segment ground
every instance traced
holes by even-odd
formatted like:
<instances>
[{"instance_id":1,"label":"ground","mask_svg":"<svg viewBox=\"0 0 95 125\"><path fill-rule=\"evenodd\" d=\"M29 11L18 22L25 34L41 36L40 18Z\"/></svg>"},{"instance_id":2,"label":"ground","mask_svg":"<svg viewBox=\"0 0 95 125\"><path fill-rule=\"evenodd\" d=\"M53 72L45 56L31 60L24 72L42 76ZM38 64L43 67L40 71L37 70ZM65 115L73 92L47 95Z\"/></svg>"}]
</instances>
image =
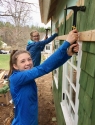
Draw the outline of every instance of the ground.
<instances>
[{"instance_id":1,"label":"ground","mask_svg":"<svg viewBox=\"0 0 95 125\"><path fill-rule=\"evenodd\" d=\"M48 73L50 74L44 75L44 76L37 79L36 79L38 90L38 94L39 110L39 125L57 125L56 116L55 110L53 97L52 92L52 73ZM4 125L4 122L7 121L8 118L12 117L11 113L13 109L13 105L11 104L7 105L8 106L4 105L0 105L0 125ZM6 124L9 125L11 124Z\"/></svg>"}]
</instances>

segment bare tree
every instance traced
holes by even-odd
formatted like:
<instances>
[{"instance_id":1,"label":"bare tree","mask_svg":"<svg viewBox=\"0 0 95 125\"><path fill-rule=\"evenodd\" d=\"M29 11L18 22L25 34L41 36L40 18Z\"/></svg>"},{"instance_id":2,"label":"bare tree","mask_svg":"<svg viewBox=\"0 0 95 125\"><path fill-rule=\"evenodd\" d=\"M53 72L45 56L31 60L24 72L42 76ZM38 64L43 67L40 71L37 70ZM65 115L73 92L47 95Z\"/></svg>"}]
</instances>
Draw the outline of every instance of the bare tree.
<instances>
[{"instance_id":1,"label":"bare tree","mask_svg":"<svg viewBox=\"0 0 95 125\"><path fill-rule=\"evenodd\" d=\"M19 46L20 40L21 38L22 40L21 36L22 30L21 32L21 27L24 27L28 22L29 21L31 20L32 23L32 12L34 12L34 10L36 14L36 12L35 9L38 8L38 5L34 3L23 2L25 1L23 0L18 0L20 1L14 0L0 0L1 1L0 4L1 9L0 10L1 10L0 13L0 18L3 18L7 20L13 24L14 24L15 28L15 34L14 32L15 36L15 41L17 42L18 40L17 46Z\"/></svg>"},{"instance_id":2,"label":"bare tree","mask_svg":"<svg viewBox=\"0 0 95 125\"><path fill-rule=\"evenodd\" d=\"M14 0L1 0L1 4L0 5L3 6L3 11L0 12L0 16L6 16L8 18L7 16L11 16L9 17L15 26L18 26L25 25L25 24L28 20L32 19L32 12L34 12L35 11L36 13L35 8L38 8L38 5L34 3L23 2L25 1L23 0L18 1Z\"/></svg>"}]
</instances>

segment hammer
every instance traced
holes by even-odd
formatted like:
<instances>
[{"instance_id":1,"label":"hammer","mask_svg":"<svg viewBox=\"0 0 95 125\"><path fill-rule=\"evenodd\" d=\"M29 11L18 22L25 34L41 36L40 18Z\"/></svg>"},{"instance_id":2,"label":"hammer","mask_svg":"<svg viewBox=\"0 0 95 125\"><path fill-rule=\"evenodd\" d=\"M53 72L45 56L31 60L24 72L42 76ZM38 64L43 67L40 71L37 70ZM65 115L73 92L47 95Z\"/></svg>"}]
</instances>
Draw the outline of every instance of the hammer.
<instances>
[{"instance_id":1,"label":"hammer","mask_svg":"<svg viewBox=\"0 0 95 125\"><path fill-rule=\"evenodd\" d=\"M76 28L76 24L77 20L76 22L77 18L77 12L80 11L85 12L86 8L85 6L70 6L72 7L68 7L64 10L71 9L72 9L74 13L73 17L73 21L72 30Z\"/></svg>"},{"instance_id":2,"label":"hammer","mask_svg":"<svg viewBox=\"0 0 95 125\"><path fill-rule=\"evenodd\" d=\"M46 30L46 40L48 37L48 31L51 29L48 28L44 30Z\"/></svg>"},{"instance_id":3,"label":"hammer","mask_svg":"<svg viewBox=\"0 0 95 125\"><path fill-rule=\"evenodd\" d=\"M85 6L70 6L72 7L68 7L64 10L71 9L72 9L74 13L73 18L73 24L72 29L76 28L76 24L77 16L77 11L80 11L85 12L86 8Z\"/></svg>"}]
</instances>

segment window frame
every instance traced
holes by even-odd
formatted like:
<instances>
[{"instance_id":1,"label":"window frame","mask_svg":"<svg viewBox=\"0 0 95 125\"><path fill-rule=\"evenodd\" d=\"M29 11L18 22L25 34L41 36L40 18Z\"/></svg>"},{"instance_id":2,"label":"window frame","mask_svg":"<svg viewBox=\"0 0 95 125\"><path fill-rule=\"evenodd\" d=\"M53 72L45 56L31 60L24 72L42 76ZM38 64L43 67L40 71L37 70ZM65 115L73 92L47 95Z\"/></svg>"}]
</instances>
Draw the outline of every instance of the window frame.
<instances>
[{"instance_id":1,"label":"window frame","mask_svg":"<svg viewBox=\"0 0 95 125\"><path fill-rule=\"evenodd\" d=\"M48 44L45 46L46 50L46 51L50 51L51 48L49 47L52 45ZM47 49L48 48L50 49Z\"/></svg>"},{"instance_id":2,"label":"window frame","mask_svg":"<svg viewBox=\"0 0 95 125\"><path fill-rule=\"evenodd\" d=\"M77 61L77 66L73 65L71 60L71 62L68 60L63 66L63 70L62 85L62 101L60 103L65 120L66 124L67 125L77 125L78 121L78 113L79 101L78 97L80 85L79 86L80 71L81 69L80 68L82 53L82 49L81 51L82 46L82 42L78 42L79 46L79 51L77 57L78 63ZM67 70L66 72L67 68L67 66L68 62L71 66L72 67L77 70L76 79L76 87L72 86L74 89L76 93L75 101L75 105L72 105L71 107L71 102L72 102L69 97L70 105L68 106L66 101L66 94L67 94L66 91L67 93L66 86L67 86L66 82L67 78L69 81L67 74L66 75ZM71 115L71 110L70 112L71 108L72 107L73 107L75 115L75 116L74 120ZM65 97L63 97L63 93L66 93L64 94L65 96ZM73 60L73 57L70 59Z\"/></svg>"}]
</instances>

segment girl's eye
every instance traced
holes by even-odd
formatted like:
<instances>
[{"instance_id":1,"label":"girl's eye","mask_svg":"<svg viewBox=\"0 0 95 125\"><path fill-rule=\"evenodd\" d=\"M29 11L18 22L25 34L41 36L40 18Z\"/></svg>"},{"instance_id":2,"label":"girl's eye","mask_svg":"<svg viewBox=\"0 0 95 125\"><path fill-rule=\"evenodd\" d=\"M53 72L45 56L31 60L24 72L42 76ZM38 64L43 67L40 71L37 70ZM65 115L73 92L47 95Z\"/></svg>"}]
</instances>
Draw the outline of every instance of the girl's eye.
<instances>
[{"instance_id":1,"label":"girl's eye","mask_svg":"<svg viewBox=\"0 0 95 125\"><path fill-rule=\"evenodd\" d=\"M31 61L33 59L29 58L28 60Z\"/></svg>"},{"instance_id":2,"label":"girl's eye","mask_svg":"<svg viewBox=\"0 0 95 125\"><path fill-rule=\"evenodd\" d=\"M26 61L27 60L22 60L21 63L25 63ZM27 61L32 61L32 59L30 58L28 58Z\"/></svg>"},{"instance_id":3,"label":"girl's eye","mask_svg":"<svg viewBox=\"0 0 95 125\"><path fill-rule=\"evenodd\" d=\"M24 63L26 61L22 60L21 63Z\"/></svg>"}]
</instances>

